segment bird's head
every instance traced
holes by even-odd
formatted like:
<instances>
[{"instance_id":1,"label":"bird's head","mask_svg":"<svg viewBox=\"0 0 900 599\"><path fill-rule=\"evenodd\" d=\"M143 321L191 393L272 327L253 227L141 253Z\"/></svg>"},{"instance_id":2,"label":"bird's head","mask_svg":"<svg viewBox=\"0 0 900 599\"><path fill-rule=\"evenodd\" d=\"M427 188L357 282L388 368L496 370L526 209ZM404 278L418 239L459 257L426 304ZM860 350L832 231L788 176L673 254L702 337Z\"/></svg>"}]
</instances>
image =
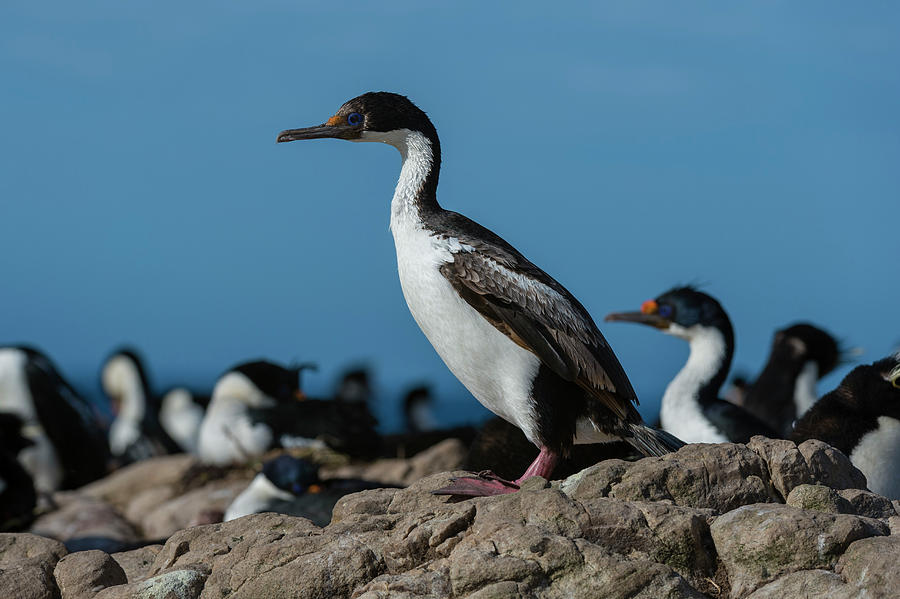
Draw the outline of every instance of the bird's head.
<instances>
[{"instance_id":1,"label":"bird's head","mask_svg":"<svg viewBox=\"0 0 900 599\"><path fill-rule=\"evenodd\" d=\"M692 287L686 286L674 288L653 299L643 302L640 311L611 313L605 317L605 321L614 321L633 322L654 327L665 333L685 339L689 341L702 332L713 328L723 332L731 332L730 320L722 307L715 298Z\"/></svg>"},{"instance_id":2,"label":"bird's head","mask_svg":"<svg viewBox=\"0 0 900 599\"><path fill-rule=\"evenodd\" d=\"M381 142L390 144L404 151L399 144L405 144L408 133L419 133L430 141L434 147L438 142L436 130L426 114L406 97L398 94L387 92L368 92L344 103L337 112L322 124L316 126L282 131L277 138L278 143L300 140L326 138L342 139L359 142Z\"/></svg>"}]
</instances>

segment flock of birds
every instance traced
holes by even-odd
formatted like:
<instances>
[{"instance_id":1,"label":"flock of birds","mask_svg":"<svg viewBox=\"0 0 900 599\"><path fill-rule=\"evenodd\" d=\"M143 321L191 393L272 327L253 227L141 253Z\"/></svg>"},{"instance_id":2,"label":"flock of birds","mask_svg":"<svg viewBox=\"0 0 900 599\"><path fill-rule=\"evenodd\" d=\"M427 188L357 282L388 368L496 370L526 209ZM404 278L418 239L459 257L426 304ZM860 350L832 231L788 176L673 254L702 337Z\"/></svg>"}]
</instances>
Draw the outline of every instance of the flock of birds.
<instances>
[{"instance_id":1,"label":"flock of birds","mask_svg":"<svg viewBox=\"0 0 900 599\"><path fill-rule=\"evenodd\" d=\"M561 285L497 235L460 214L442 209L435 199L442 155L436 130L427 116L403 95L373 91L348 101L322 125L282 131L277 142L324 138L386 143L400 150L403 165L391 205L391 224L403 293L413 317L444 362L479 402L498 416L479 430L427 431L427 393L411 393L404 408L419 424L401 441L379 437L366 402L349 398L365 383L345 378L346 394L323 400L304 397L299 384L300 371L262 360L234 366L218 380L208 401L180 388L157 398L151 392L141 363L134 352L117 352L103 366L102 381L117 416L107 432L88 405L62 377L45 355L25 347L0 348L0 504L4 526L20 517L29 497L15 491L31 481L39 493L78 486L104 475L110 466L176 451L191 452L210 465L241 464L276 447L323 445L357 458L370 459L384 454L384 447L421 448L443 436L460 436L471 446L467 466L478 475L459 478L434 493L473 497L514 492L527 477L559 475L608 457L662 456L688 443L746 442L755 434L801 441L815 437L843 451L866 476L871 490L900 499L900 353L852 370L835 390L819 398L815 383L846 358L837 341L824 330L802 322L776 332L768 361L754 381L733 387L729 400L720 399L734 353L734 332L729 317L716 299L692 287L677 287L643 303L638 311L610 313L606 321L640 323L685 340L691 345L687 363L671 381L662 398L659 428L645 425L636 409L637 397L622 366L585 308ZM315 465L284 456L268 463L226 514L235 517L298 498L323 486ZM361 482L333 481L334 490L358 489Z\"/></svg>"}]
</instances>

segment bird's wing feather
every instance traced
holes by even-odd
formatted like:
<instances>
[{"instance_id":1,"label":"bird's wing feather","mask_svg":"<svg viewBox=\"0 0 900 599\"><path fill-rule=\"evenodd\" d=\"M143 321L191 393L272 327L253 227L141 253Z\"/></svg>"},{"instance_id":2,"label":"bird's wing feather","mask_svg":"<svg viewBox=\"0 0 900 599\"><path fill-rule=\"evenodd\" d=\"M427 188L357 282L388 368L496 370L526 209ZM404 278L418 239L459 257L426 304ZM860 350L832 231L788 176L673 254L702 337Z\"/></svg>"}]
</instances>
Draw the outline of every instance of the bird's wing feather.
<instances>
[{"instance_id":1,"label":"bird's wing feather","mask_svg":"<svg viewBox=\"0 0 900 599\"><path fill-rule=\"evenodd\" d=\"M450 244L452 259L440 267L441 272L467 302L494 326L518 344L538 356L544 364L563 379L576 383L616 415L628 421L634 418L632 402L637 403L637 399L624 371L607 343L586 311L567 290L546 274L497 237L488 241L480 234L478 240L459 238Z\"/></svg>"},{"instance_id":2,"label":"bird's wing feather","mask_svg":"<svg viewBox=\"0 0 900 599\"><path fill-rule=\"evenodd\" d=\"M738 443L746 443L755 435L761 435L771 438L781 438L779 434L774 431L766 424L746 410L725 400L717 400L703 407L704 413L711 423L733 442Z\"/></svg>"}]
</instances>

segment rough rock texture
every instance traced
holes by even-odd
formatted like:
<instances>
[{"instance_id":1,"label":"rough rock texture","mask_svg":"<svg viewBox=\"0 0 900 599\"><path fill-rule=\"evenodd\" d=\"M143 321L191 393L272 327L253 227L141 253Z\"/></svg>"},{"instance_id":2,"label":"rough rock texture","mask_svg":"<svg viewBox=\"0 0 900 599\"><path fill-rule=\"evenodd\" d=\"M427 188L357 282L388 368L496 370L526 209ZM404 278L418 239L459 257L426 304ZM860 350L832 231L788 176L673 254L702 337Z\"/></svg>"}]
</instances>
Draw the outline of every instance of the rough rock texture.
<instances>
[{"instance_id":1,"label":"rough rock texture","mask_svg":"<svg viewBox=\"0 0 900 599\"><path fill-rule=\"evenodd\" d=\"M350 465L333 468L323 468L321 474L323 478L354 478L396 485L409 485L425 476L437 473L455 470L461 467L466 455L466 448L460 440L451 438L440 442L408 459L380 459L368 465Z\"/></svg>"},{"instance_id":2,"label":"rough rock texture","mask_svg":"<svg viewBox=\"0 0 900 599\"><path fill-rule=\"evenodd\" d=\"M119 565L123 570L129 583L141 581L148 576L151 568L156 557L163 547L162 545L149 545L141 548L129 551L115 553L111 556Z\"/></svg>"},{"instance_id":3,"label":"rough rock texture","mask_svg":"<svg viewBox=\"0 0 900 599\"><path fill-rule=\"evenodd\" d=\"M57 597L56 580L65 595L94 599L157 598L193 599L320 598L499 598L536 599L564 597L785 599L794 597L875 598L900 597L900 535L898 504L863 489L866 481L841 453L819 442L794 443L756 438L749 444L690 445L669 456L630 462L609 459L563 481L528 480L517 494L457 501L430 493L463 473L442 472L420 479L404 489L378 489L345 496L335 505L330 524L322 529L306 519L274 514L256 514L225 523L190 526L223 506L253 473L248 469L228 473L199 471L187 462L160 460L161 474L138 470L159 486L134 482L132 472L120 476L134 485L130 498L120 483L94 482L92 493L124 508L131 518L140 518L146 535L165 536L174 531L164 544L119 553L83 552L58 561L65 552L56 542L27 535L4 535L18 540L19 549L0 536L0 582L34 585L9 592L0 585L0 597ZM443 444L392 467L398 483L454 459L454 444ZM30 568L28 576L7 576L9 562ZM331 470L331 475L362 476L362 471ZM36 538L40 546L29 554L21 548ZM383 461L368 472L390 472Z\"/></svg>"},{"instance_id":4,"label":"rough rock texture","mask_svg":"<svg viewBox=\"0 0 900 599\"><path fill-rule=\"evenodd\" d=\"M670 501L677 505L712 509L719 513L750 503L778 501L779 497L771 485L766 462L756 453L744 445L734 444L719 444L713 452L710 445L696 444L686 446L676 453L659 458L646 458L633 463L610 459L564 480L559 488L574 499L599 496L632 501Z\"/></svg>"},{"instance_id":5,"label":"rough rock texture","mask_svg":"<svg viewBox=\"0 0 900 599\"><path fill-rule=\"evenodd\" d=\"M53 576L53 570L57 563L66 553L65 547L58 541L26 533L17 534L7 533L0 533L0 597L20 599L54 599L59 597L59 591Z\"/></svg>"},{"instance_id":6,"label":"rough rock texture","mask_svg":"<svg viewBox=\"0 0 900 599\"><path fill-rule=\"evenodd\" d=\"M889 531L887 525L879 521L856 516L809 511L778 504L755 504L741 507L717 518L709 528L716 550L728 573L732 597L741 597L779 576L801 570L832 568L850 544L857 540L878 535L886 535Z\"/></svg>"},{"instance_id":7,"label":"rough rock texture","mask_svg":"<svg viewBox=\"0 0 900 599\"><path fill-rule=\"evenodd\" d=\"M54 570L54 576L61 594L61 599L85 599L110 586L121 585L127 582L125 572L109 555L101 551L93 551L83 551L70 554L62 558L57 564Z\"/></svg>"}]
</instances>

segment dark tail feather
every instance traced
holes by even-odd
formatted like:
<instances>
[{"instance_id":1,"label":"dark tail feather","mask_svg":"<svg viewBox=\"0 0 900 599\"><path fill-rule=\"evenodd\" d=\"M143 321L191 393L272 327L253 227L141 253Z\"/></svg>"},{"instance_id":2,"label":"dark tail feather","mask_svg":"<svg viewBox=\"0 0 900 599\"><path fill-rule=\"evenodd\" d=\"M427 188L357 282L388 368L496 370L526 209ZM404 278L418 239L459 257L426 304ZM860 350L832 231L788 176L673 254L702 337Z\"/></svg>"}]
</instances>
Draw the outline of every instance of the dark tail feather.
<instances>
[{"instance_id":1,"label":"dark tail feather","mask_svg":"<svg viewBox=\"0 0 900 599\"><path fill-rule=\"evenodd\" d=\"M662 430L655 429L644 424L627 424L632 435L623 439L630 444L645 456L661 456L676 451L686 443L672 435Z\"/></svg>"}]
</instances>

